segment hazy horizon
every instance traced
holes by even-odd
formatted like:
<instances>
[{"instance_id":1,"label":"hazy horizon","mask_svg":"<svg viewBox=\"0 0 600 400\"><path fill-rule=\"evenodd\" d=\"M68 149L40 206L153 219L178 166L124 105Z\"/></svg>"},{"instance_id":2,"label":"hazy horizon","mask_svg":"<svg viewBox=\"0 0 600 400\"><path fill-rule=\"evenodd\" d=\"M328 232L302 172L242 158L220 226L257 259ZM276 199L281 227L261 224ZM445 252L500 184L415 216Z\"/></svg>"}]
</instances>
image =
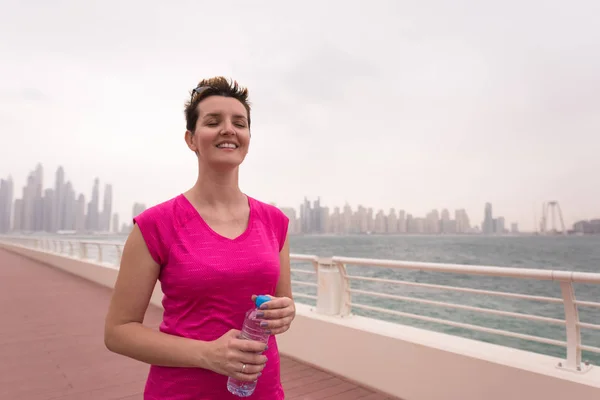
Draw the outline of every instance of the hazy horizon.
<instances>
[{"instance_id":1,"label":"hazy horizon","mask_svg":"<svg viewBox=\"0 0 600 400\"><path fill-rule=\"evenodd\" d=\"M62 164L66 177L89 202L94 178L101 179L101 199L105 183L113 184L113 210L127 223L134 201L151 206L187 190L196 180L196 159L184 143L183 104L200 78L216 75L231 77L250 89L253 125L250 152L240 172L241 189L250 196L285 207L297 208L305 196L330 207L361 204L376 209L402 209L416 216L425 216L431 209L466 209L473 225L482 223L485 202L492 202L494 213L526 230L533 229L534 211L539 221L543 201L558 200L568 227L578 220L600 217L600 156L600 24L600 1L569 2L509 1L503 3L422 1L415 4L390 1L354 2L304 2L291 5L274 2L221 1L218 5L186 1L170 4L154 1L84 3L72 1L5 1L0 21L2 63L0 85L0 177L14 176L15 197L20 197L27 175L40 162L44 167L44 187L53 187L56 168Z\"/></svg>"}]
</instances>

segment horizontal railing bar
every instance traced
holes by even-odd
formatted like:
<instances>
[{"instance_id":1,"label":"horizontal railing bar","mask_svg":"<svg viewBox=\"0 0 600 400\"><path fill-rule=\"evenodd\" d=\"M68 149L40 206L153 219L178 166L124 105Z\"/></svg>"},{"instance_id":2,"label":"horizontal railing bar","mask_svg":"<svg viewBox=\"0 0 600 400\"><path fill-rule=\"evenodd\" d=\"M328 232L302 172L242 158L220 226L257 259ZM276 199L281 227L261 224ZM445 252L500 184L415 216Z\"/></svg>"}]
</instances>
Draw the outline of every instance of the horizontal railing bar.
<instances>
[{"instance_id":1,"label":"horizontal railing bar","mask_svg":"<svg viewBox=\"0 0 600 400\"><path fill-rule=\"evenodd\" d=\"M444 285L433 284L413 282L380 278L363 277L354 275L347 275L347 278L352 280L369 281L384 283L397 284L401 285L437 289L475 294L482 294L494 296L520 299L563 304L563 299L559 298L521 294L515 293L483 290L481 289L466 288Z\"/></svg>"},{"instance_id":2,"label":"horizontal railing bar","mask_svg":"<svg viewBox=\"0 0 600 400\"><path fill-rule=\"evenodd\" d=\"M40 238L38 239L28 239L26 240L35 241L49 241L59 243L70 243L68 242L75 243L95 245L120 246L124 246L124 242L106 241L100 241L78 240L56 239L48 239Z\"/></svg>"},{"instance_id":3,"label":"horizontal railing bar","mask_svg":"<svg viewBox=\"0 0 600 400\"><path fill-rule=\"evenodd\" d=\"M589 329L600 330L600 325L588 323L580 322L579 321L578 325L583 328Z\"/></svg>"},{"instance_id":4,"label":"horizontal railing bar","mask_svg":"<svg viewBox=\"0 0 600 400\"><path fill-rule=\"evenodd\" d=\"M336 256L332 258L332 262L359 266L380 267L395 269L405 269L453 273L460 273L464 274L514 278L572 282L583 283L593 283L600 284L600 274L596 273L575 272L571 271L549 270L526 268L504 267L439 263L412 262L392 260L343 257Z\"/></svg>"},{"instance_id":5,"label":"horizontal railing bar","mask_svg":"<svg viewBox=\"0 0 600 400\"><path fill-rule=\"evenodd\" d=\"M291 283L294 284L298 285L303 286L317 287L318 285L316 283L310 282L305 282L301 281L291 280Z\"/></svg>"},{"instance_id":6,"label":"horizontal railing bar","mask_svg":"<svg viewBox=\"0 0 600 400\"><path fill-rule=\"evenodd\" d=\"M583 345L579 347L581 348L581 350L589 351L591 352L600 353L600 347L588 346Z\"/></svg>"},{"instance_id":7,"label":"horizontal railing bar","mask_svg":"<svg viewBox=\"0 0 600 400\"><path fill-rule=\"evenodd\" d=\"M355 289L351 289L350 292L378 297L411 302L444 307L464 310L484 313L529 320L549 323L561 325L567 324L564 320L534 315L511 312L458 304L417 298L393 295L384 293L380 293Z\"/></svg>"},{"instance_id":8,"label":"horizontal railing bar","mask_svg":"<svg viewBox=\"0 0 600 400\"><path fill-rule=\"evenodd\" d=\"M293 297L296 298L306 298L308 299L317 300L317 296L300 293L293 293Z\"/></svg>"},{"instance_id":9,"label":"horizontal railing bar","mask_svg":"<svg viewBox=\"0 0 600 400\"><path fill-rule=\"evenodd\" d=\"M563 341L529 335L491 328L482 327L482 326L450 321L432 317L428 317L420 315L398 311L385 309L377 307L367 306L359 304L351 303L351 306L358 308L410 318L447 325L451 326L493 334L527 340L563 347L566 347L567 343Z\"/></svg>"},{"instance_id":10,"label":"horizontal railing bar","mask_svg":"<svg viewBox=\"0 0 600 400\"><path fill-rule=\"evenodd\" d=\"M574 303L579 306L592 307L600 308L600 303L596 302L582 301L578 300L574 302Z\"/></svg>"},{"instance_id":11,"label":"horizontal railing bar","mask_svg":"<svg viewBox=\"0 0 600 400\"><path fill-rule=\"evenodd\" d=\"M311 275L316 275L316 272L314 271L307 270L303 270L292 268L291 271L292 272Z\"/></svg>"},{"instance_id":12,"label":"horizontal railing bar","mask_svg":"<svg viewBox=\"0 0 600 400\"><path fill-rule=\"evenodd\" d=\"M290 254L290 259L296 261L316 262L318 262L318 257L314 255L294 254Z\"/></svg>"}]
</instances>

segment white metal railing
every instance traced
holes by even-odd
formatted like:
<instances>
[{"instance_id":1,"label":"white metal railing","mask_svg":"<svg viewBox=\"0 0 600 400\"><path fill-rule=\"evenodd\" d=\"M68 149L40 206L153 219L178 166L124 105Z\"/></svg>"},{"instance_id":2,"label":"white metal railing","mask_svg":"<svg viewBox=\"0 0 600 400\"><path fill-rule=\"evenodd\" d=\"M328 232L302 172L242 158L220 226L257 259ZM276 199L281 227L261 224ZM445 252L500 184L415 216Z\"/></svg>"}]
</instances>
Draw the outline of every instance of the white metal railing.
<instances>
[{"instance_id":1,"label":"white metal railing","mask_svg":"<svg viewBox=\"0 0 600 400\"><path fill-rule=\"evenodd\" d=\"M576 300L573 283L597 285L600 293L600 274L566 271L416 262L343 257L321 258L311 255L291 254L294 296L316 302L317 312L344 317L351 315L352 308L439 324L463 329L514 338L566 348L566 360L557 366L575 372L585 372L592 367L582 361L582 350L600 354L600 347L582 344L581 328L600 332L600 325L579 321L579 307L600 308L600 302ZM347 266L392 270L410 270L509 278L552 281L557 283L557 291L562 297L552 297L410 281L369 276L350 275ZM435 317L355 302L353 294L473 312L549 324L564 327L566 340L559 340ZM419 288L557 304L563 304L564 318L554 318L543 316L406 296L351 287L353 282L368 282L394 286L415 287ZM113 265L119 265L124 243L118 242L59 239L55 238L5 237L0 236L0 240L42 250ZM297 263L310 264L312 268L296 268ZM299 288L311 288L317 295L303 292ZM89 248L95 249L96 254L90 254ZM312 280L296 279L304 276Z\"/></svg>"},{"instance_id":2,"label":"white metal railing","mask_svg":"<svg viewBox=\"0 0 600 400\"><path fill-rule=\"evenodd\" d=\"M574 292L573 283L582 283L598 285L600 290L600 274L566 271L448 264L411 262L340 257L333 257L331 261L337 266L342 276L342 291L344 295L344 304L341 310L341 315L348 315L353 307L373 311L487 333L565 347L567 351L566 363L560 363L559 367L575 371L582 371L590 365L582 365L582 350L600 353L600 347L582 345L580 328L600 330L600 325L580 322L579 317L578 306L582 306L600 308L600 302L576 301ZM414 270L486 276L555 281L559 283L561 298L465 288L443 285L436 285L398 280L351 275L347 273L347 265L394 269ZM410 313L353 303L350 296L354 293L393 299L496 315L565 326L566 330L566 341L557 340L476 325L452 321ZM535 315L462 305L446 302L428 300L355 289L351 288L351 281L366 281L470 293L563 304L565 320Z\"/></svg>"}]
</instances>

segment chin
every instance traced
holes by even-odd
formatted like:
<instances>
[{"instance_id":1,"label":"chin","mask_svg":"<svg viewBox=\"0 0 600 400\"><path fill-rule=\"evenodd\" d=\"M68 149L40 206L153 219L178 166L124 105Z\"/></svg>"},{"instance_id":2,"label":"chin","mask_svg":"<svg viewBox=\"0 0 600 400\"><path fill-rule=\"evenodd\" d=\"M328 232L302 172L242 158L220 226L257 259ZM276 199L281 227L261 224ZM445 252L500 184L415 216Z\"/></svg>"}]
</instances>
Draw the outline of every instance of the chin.
<instances>
[{"instance_id":1,"label":"chin","mask_svg":"<svg viewBox=\"0 0 600 400\"><path fill-rule=\"evenodd\" d=\"M207 164L212 168L213 168L217 170L233 170L237 168L242 164L243 160L210 160L212 161Z\"/></svg>"}]
</instances>

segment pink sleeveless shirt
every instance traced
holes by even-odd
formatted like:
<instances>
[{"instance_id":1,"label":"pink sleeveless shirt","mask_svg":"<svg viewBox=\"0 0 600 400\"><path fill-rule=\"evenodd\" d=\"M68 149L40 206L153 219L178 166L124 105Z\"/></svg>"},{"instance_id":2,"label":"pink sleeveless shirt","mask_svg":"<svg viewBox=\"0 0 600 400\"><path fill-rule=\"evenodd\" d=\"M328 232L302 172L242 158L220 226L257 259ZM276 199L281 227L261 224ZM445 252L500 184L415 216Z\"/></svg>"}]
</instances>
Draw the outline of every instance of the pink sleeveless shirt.
<instances>
[{"instance_id":1,"label":"pink sleeveless shirt","mask_svg":"<svg viewBox=\"0 0 600 400\"><path fill-rule=\"evenodd\" d=\"M159 278L164 296L162 302L164 309L163 321L159 329L168 334L206 341L215 340L231 329L241 329L246 311L253 307L251 295L267 294L274 295L280 272L279 254L287 235L288 219L279 209L249 197L250 215L247 229L236 239L225 238L211 229L183 194L150 208L134 218L142 234L152 257L161 267ZM226 387L227 377L202 368L176 368L151 365L144 394L144 400L223 400L239 398L229 393ZM285 398L280 379L280 360L275 336L271 336L265 354L268 359L251 400L280 400Z\"/></svg>"}]
</instances>

